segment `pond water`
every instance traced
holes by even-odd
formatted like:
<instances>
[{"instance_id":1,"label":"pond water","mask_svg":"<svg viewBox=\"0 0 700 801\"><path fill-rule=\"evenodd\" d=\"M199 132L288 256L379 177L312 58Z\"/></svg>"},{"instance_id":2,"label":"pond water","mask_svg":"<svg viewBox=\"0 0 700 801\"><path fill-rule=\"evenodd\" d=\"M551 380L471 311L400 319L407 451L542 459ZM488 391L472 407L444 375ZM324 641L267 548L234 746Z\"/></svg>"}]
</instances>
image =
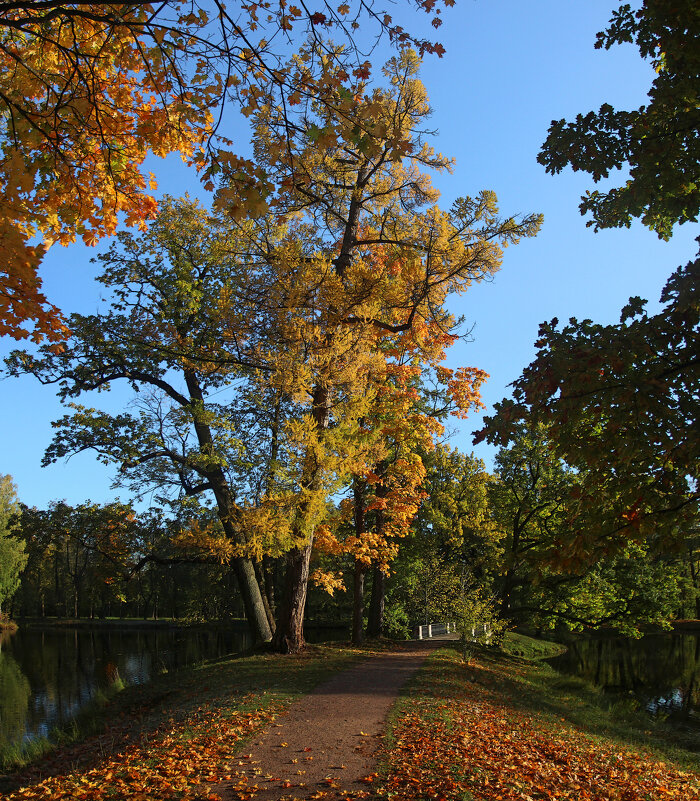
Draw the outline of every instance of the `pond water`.
<instances>
[{"instance_id":1,"label":"pond water","mask_svg":"<svg viewBox=\"0 0 700 801\"><path fill-rule=\"evenodd\" d=\"M700 726L700 632L651 634L637 640L620 637L575 637L565 643L568 649L566 653L547 661L560 672L581 677L608 692L633 695L652 716L663 715L671 720Z\"/></svg>"},{"instance_id":2,"label":"pond water","mask_svg":"<svg viewBox=\"0 0 700 801\"><path fill-rule=\"evenodd\" d=\"M0 641L0 748L39 736L46 736L55 727L65 725L102 689L106 688L117 676L127 685L147 682L156 675L247 649L251 644L247 628L240 626L228 628L78 628L56 627L43 629L21 628L13 634L3 632ZM331 630L310 630L306 639L337 639L342 635Z\"/></svg>"}]
</instances>

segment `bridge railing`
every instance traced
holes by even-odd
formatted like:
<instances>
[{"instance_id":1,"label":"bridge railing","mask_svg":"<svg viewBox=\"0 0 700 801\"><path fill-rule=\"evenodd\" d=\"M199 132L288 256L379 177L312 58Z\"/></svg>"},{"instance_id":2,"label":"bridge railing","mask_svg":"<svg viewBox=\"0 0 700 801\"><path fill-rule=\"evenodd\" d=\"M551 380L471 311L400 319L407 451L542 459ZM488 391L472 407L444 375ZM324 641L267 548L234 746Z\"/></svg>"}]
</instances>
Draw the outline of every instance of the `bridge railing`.
<instances>
[{"instance_id":1,"label":"bridge railing","mask_svg":"<svg viewBox=\"0 0 700 801\"><path fill-rule=\"evenodd\" d=\"M456 633L456 623L451 621L449 622L442 622L420 625L416 627L416 638L420 640L427 639L446 634ZM466 636L469 641L474 642L482 642L490 645L493 635L490 624L483 624L474 624L466 630Z\"/></svg>"},{"instance_id":2,"label":"bridge railing","mask_svg":"<svg viewBox=\"0 0 700 801\"><path fill-rule=\"evenodd\" d=\"M416 635L417 639L428 639L436 636L448 634L456 632L456 623L452 622L440 622L416 626Z\"/></svg>"}]
</instances>

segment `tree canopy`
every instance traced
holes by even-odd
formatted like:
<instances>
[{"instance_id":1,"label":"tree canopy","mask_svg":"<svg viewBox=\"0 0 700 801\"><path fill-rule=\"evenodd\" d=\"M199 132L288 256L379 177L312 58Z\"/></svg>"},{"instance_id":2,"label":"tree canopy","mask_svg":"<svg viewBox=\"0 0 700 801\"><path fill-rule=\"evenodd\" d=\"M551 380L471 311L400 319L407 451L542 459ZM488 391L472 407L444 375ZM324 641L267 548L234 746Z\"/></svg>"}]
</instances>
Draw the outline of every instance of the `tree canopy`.
<instances>
[{"instance_id":1,"label":"tree canopy","mask_svg":"<svg viewBox=\"0 0 700 801\"><path fill-rule=\"evenodd\" d=\"M18 527L20 508L16 493L16 489L9 475L0 476L0 612L3 603L13 595L19 586L20 575L27 561L27 556L25 552L25 543L20 539L14 536Z\"/></svg>"},{"instance_id":2,"label":"tree canopy","mask_svg":"<svg viewBox=\"0 0 700 801\"><path fill-rule=\"evenodd\" d=\"M620 323L606 326L572 318L566 326L560 327L557 320L541 325L536 358L514 383L513 399L501 401L477 437L502 445L512 440L521 424L542 425L549 436L553 453L578 472L579 480L574 499L581 521L572 527L582 543L600 539L616 550L628 539L654 542L658 548L682 541L697 521L700 509L698 431L699 424L697 399L700 393L700 295L700 263L696 260L675 272L662 293L663 310L655 315L648 315L640 298L633 298L623 311Z\"/></svg>"},{"instance_id":3,"label":"tree canopy","mask_svg":"<svg viewBox=\"0 0 700 801\"><path fill-rule=\"evenodd\" d=\"M448 169L449 161L430 148L423 125L430 111L415 52L407 51L387 63L384 87L369 87L348 98L337 84L339 107L315 103L301 124L290 131L278 106L265 100L256 113L255 166L273 187L258 207L249 202L247 184L218 178L217 214L209 214L187 200L167 202L150 230L139 237L123 233L106 257L103 280L113 293L111 307L102 314L71 317L72 339L59 354L46 344L37 357L15 352L8 362L12 373L30 372L46 383L56 383L65 401L120 379L148 392L141 395L139 414L110 415L78 406L62 421L48 460L87 448L120 465L123 477L174 488L186 498L213 492L231 558L252 559L276 552L287 553L288 581L299 595L287 601L300 627L314 533L326 512L326 499L353 475L363 475L386 457L388 430L396 441L401 425L418 426L419 414L401 421L401 408L410 410L413 392L409 380L423 364L432 366L463 413L476 401L483 372L469 367L453 372L437 366L457 335L445 299L498 270L504 247L538 231L540 215L501 218L493 191L458 199L449 210L440 209L426 169ZM349 120L373 121L374 137L362 136ZM261 400L282 413L274 424L260 409ZM261 492L251 491L259 467ZM300 628L289 639L299 648ZM258 441L268 456L254 455ZM401 483L400 469L391 480ZM284 638L288 627L277 623Z\"/></svg>"},{"instance_id":4,"label":"tree canopy","mask_svg":"<svg viewBox=\"0 0 700 801\"><path fill-rule=\"evenodd\" d=\"M386 34L398 44L415 43L422 52L443 53L439 44L416 39L369 3L323 4L323 11L281 3L277 7L252 3L234 9L219 0L196 2L62 3L44 0L37 2L0 2L0 185L2 192L0 239L4 255L0 296L0 334L58 340L66 335L65 321L42 293L37 268L47 248L54 242L66 244L80 236L88 245L115 231L121 213L128 225L141 225L156 212L153 177L143 173L142 164L148 152L163 156L174 151L199 168L228 166L242 176L250 163L233 155L223 116L226 103L250 115L260 107L259 98L274 87L285 100L285 114L290 123L313 101L330 103L328 91L343 83L351 93L356 82L369 76L370 65L356 45L360 23L371 24L376 35ZM436 28L441 21L436 3L419 0L414 5L432 14ZM301 47L297 63L285 62L291 45ZM329 45L327 36L336 36L337 46Z\"/></svg>"},{"instance_id":5,"label":"tree canopy","mask_svg":"<svg viewBox=\"0 0 700 801\"><path fill-rule=\"evenodd\" d=\"M538 159L550 173L558 173L567 166L588 172L596 183L607 178L616 170L629 170L629 177L620 185L604 191L588 191L580 204L581 213L592 215L588 224L596 228L629 227L633 218L638 218L663 239L670 238L674 224L697 220L700 207L700 116L698 75L700 71L700 17L694 0L645 0L637 10L627 3L621 3L613 15L608 28L598 34L595 46L600 49L628 43L636 45L642 58L651 62L656 74L648 94L649 102L635 110L617 110L607 102L598 111L578 114L574 122L553 121Z\"/></svg>"}]
</instances>

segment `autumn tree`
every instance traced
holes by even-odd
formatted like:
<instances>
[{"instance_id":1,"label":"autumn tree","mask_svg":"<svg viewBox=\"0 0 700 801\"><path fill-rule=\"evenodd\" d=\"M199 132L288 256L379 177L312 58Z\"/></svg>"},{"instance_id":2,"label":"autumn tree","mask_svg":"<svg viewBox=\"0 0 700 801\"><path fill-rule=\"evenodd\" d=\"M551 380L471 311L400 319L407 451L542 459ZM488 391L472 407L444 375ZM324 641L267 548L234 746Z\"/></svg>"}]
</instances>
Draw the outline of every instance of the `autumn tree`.
<instances>
[{"instance_id":1,"label":"autumn tree","mask_svg":"<svg viewBox=\"0 0 700 801\"><path fill-rule=\"evenodd\" d=\"M154 391L141 396L141 414L112 416L79 407L64 420L48 459L91 447L122 466L123 473L164 483L176 481L185 496L213 491L223 531L193 532L214 543L229 543L227 555L239 571L249 614L260 637L268 624L250 556L281 547L285 552L287 579L277 618L277 648L297 651L303 644L303 616L314 532L325 513L327 498L365 463L370 444L360 427L377 391L370 378L386 359L380 344L386 337L409 338L416 353L453 324L444 304L449 292L460 292L499 268L503 247L538 230L539 216L500 219L493 192L457 200L449 213L431 205L438 198L423 168L447 169L450 163L428 146L422 126L429 109L414 52L391 61L386 70L387 87L347 94L340 76L327 72L335 91L334 104L316 104L298 127L290 129L273 93L258 101L255 165L275 190L254 204L241 181L222 181L217 195L218 218L187 206L170 207L144 238L121 236L121 246L107 255L105 281L115 291L112 309L103 315L72 318L76 344L58 355L45 346L39 359L17 354L9 361L12 372L32 371L47 383L57 382L65 400L119 379ZM238 502L233 486L243 499L251 499L246 473L245 399L265 393L288 402L288 415L276 446L285 469L266 472L275 479L263 503ZM373 137L365 136L352 119L373 127ZM216 395L229 390L235 400L226 406ZM254 407L247 419L257 426Z\"/></svg>"},{"instance_id":2,"label":"autumn tree","mask_svg":"<svg viewBox=\"0 0 700 801\"><path fill-rule=\"evenodd\" d=\"M622 311L619 324L603 325L572 319L561 328L556 318L540 327L537 357L514 384L514 399L503 401L478 435L500 445L511 441L520 424L545 426L555 455L580 474L578 496L572 500L572 526L569 541L576 557L592 556L596 541L612 552L623 553L630 541L657 553L670 544L683 542L696 524L698 509L697 451L698 339L698 259L674 271L661 295L662 311L654 315L647 314L644 300L633 296ZM595 191L583 197L582 213L591 212L595 229L628 225L636 217L663 239L670 238L674 225L697 220L699 197L697 185L698 143L698 17L693 4L650 0L635 11L625 3L614 14L609 28L598 35L598 48L632 41L657 70L647 105L630 112L615 111L608 105L571 123L554 122L539 158L551 173L568 165L590 172L596 182L615 168L630 167L628 182L605 193Z\"/></svg>"},{"instance_id":3,"label":"autumn tree","mask_svg":"<svg viewBox=\"0 0 700 801\"><path fill-rule=\"evenodd\" d=\"M295 266L296 278L309 276L304 304L305 326L312 325L304 339L315 347L291 350L283 362L285 376L302 375L309 408L309 448L305 451L309 472L302 481L301 508L305 507L310 489L320 480L318 446L337 439L336 399L346 397L349 391L369 401L372 364L384 358L380 344L384 338L411 339L416 352L437 333L450 330L454 322L444 306L448 294L463 291L498 268L504 245L537 232L540 216L500 219L492 191L457 200L448 212L433 205L439 198L424 170L447 170L451 162L431 149L424 125L430 110L424 88L417 77L418 57L409 51L390 61L385 70L387 88L360 88L354 97L339 87L335 106L316 106L301 127L290 132L280 107L270 98L259 111L256 158L277 189L267 197L258 212L303 219L313 235L306 262ZM315 522L304 511L294 537L301 544L287 555L287 595L276 633L278 646L295 650L304 642L301 625ZM220 208L235 213L243 207L236 184L222 186L216 199ZM355 403L352 414L357 422L367 409ZM350 390L348 360L356 367Z\"/></svg>"},{"instance_id":4,"label":"autumn tree","mask_svg":"<svg viewBox=\"0 0 700 801\"><path fill-rule=\"evenodd\" d=\"M439 364L444 358L444 347L452 343L452 336L444 332L435 338L432 358L424 351L422 363L408 351L389 368L393 376L392 385L387 386L382 394L393 396L391 405L384 400L380 412L384 435L389 438L391 458L373 467L372 474L378 478L375 491L375 538L384 545L373 554L371 563L372 585L367 627L367 635L377 637L384 633L386 582L390 575L390 568L404 539L414 533L415 516L423 517L424 510L431 505L438 490L431 471L443 448L435 443L445 434L446 421L450 416L465 419L472 409L481 407L479 388L487 375L477 368L449 369ZM414 467L397 483L394 473L402 474L408 464Z\"/></svg>"},{"instance_id":5,"label":"autumn tree","mask_svg":"<svg viewBox=\"0 0 700 801\"><path fill-rule=\"evenodd\" d=\"M224 166L250 186L259 179L248 160L233 155L222 122L227 104L249 115L257 109L259 95L273 83L283 97L295 97L285 107L289 122L309 99L327 102L327 64L342 65L350 89L354 70L370 71L356 38L361 22L401 45L413 42L424 52L443 53L440 45L412 36L369 3L322 4L322 10L279 3L276 7L252 3L235 9L220 0L110 3L63 3L47 0L40 2L0 2L0 184L3 196L0 241L5 256L0 295L0 332L14 337L57 340L66 335L65 320L43 295L37 267L51 243L67 244L79 236L89 244L115 231L120 213L129 225L142 224L156 213L153 177L143 173L142 164L149 151L161 156L175 151L197 168L219 172ZM310 41L319 47L300 70L284 62L290 47ZM431 13L435 26L441 24L437 4L419 0L415 5ZM331 35L343 46L331 48L325 39Z\"/></svg>"},{"instance_id":6,"label":"autumn tree","mask_svg":"<svg viewBox=\"0 0 700 801\"><path fill-rule=\"evenodd\" d=\"M611 550L619 549L627 540L650 543L656 551L682 541L697 524L700 498L698 487L698 419L697 398L700 387L698 286L700 263L696 260L672 275L661 297L666 306L657 315L648 315L640 298L631 298L619 324L605 326L573 319L561 329L556 320L541 326L537 357L514 384L514 397L499 404L479 436L501 445L513 439L520 425L542 425L550 433L552 456L563 460L578 474L578 488L569 505L572 516L569 551L581 556L596 542L605 542Z\"/></svg>"},{"instance_id":7,"label":"autumn tree","mask_svg":"<svg viewBox=\"0 0 700 801\"><path fill-rule=\"evenodd\" d=\"M263 641L270 638L270 626L248 551L244 547L249 533L241 520L229 471L237 466L237 412L220 395L240 378L240 360L233 357L224 339L234 320L234 307L238 316L237 339L242 348L249 323L249 306L240 305L234 294L246 285L235 272L244 266L236 262L236 254L247 248L222 222L223 230L210 226L209 216L193 202L166 202L157 221L141 237L123 233L102 260L105 268L101 280L112 292L111 304L104 313L90 316L72 315L70 322L73 337L59 354L44 344L38 356L16 351L8 362L11 373L30 372L43 383L59 385L59 397L67 401L91 390L107 388L118 380L138 391L134 413L111 414L71 403L72 412L60 421L58 435L45 454L47 463L74 452L93 449L104 462L118 464L120 482L143 490L154 487L165 501L174 494L186 501L206 492L214 496L219 522L189 528L190 538L200 536L211 550L216 542L225 551L218 556L231 562L237 576L254 637Z\"/></svg>"},{"instance_id":8,"label":"autumn tree","mask_svg":"<svg viewBox=\"0 0 700 801\"><path fill-rule=\"evenodd\" d=\"M558 173L567 166L589 173L595 182L608 178L612 171L629 168L629 178L621 185L608 190L587 192L580 205L581 213L592 215L589 224L596 228L629 227L635 217L663 238L668 240L675 224L696 221L700 207L700 148L698 134L700 123L698 75L700 71L700 22L694 0L644 0L638 9L622 2L613 14L608 28L598 34L595 47L607 49L627 43L636 45L642 58L650 62L655 71L647 104L633 110L617 110L606 102L599 110L577 115L575 122L553 121L538 159L550 173Z\"/></svg>"}]
</instances>

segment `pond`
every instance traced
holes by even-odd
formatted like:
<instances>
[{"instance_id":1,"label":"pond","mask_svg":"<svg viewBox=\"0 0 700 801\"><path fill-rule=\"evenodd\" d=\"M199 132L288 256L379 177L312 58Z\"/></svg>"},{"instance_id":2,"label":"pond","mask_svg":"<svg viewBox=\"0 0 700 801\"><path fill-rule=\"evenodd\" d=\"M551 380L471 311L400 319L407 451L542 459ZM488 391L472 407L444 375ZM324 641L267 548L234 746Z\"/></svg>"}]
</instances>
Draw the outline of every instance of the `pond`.
<instances>
[{"instance_id":1,"label":"pond","mask_svg":"<svg viewBox=\"0 0 700 801\"><path fill-rule=\"evenodd\" d=\"M567 653L547 661L560 672L581 677L608 692L632 694L652 716L662 716L676 722L700 726L700 631L650 634L638 640L621 637L598 636L574 637L566 640Z\"/></svg>"},{"instance_id":2,"label":"pond","mask_svg":"<svg viewBox=\"0 0 700 801\"><path fill-rule=\"evenodd\" d=\"M56 626L39 629L21 627L15 634L3 633L0 640L0 748L49 734L53 728L65 725L102 690L118 677L126 684L141 684L160 674L247 649L252 644L245 626L227 628L127 627L72 628ZM337 631L320 629L307 632L307 639L339 639L343 635Z\"/></svg>"}]
</instances>

